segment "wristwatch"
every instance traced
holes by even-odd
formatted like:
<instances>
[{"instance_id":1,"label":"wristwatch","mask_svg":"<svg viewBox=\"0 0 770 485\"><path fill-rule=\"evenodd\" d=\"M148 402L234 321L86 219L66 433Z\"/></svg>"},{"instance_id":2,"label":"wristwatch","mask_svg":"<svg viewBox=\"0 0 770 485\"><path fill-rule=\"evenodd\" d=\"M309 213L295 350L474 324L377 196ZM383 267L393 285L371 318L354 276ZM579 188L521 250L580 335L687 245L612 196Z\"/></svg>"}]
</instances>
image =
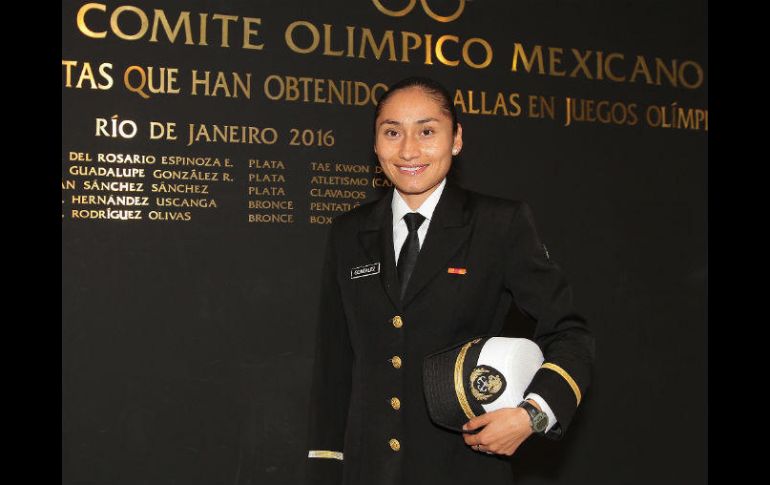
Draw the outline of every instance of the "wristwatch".
<instances>
[{"instance_id":1,"label":"wristwatch","mask_svg":"<svg viewBox=\"0 0 770 485\"><path fill-rule=\"evenodd\" d=\"M516 405L526 410L529 415L531 428L533 432L538 434L543 435L548 423L548 416L543 412L538 409L528 401L525 400Z\"/></svg>"}]
</instances>

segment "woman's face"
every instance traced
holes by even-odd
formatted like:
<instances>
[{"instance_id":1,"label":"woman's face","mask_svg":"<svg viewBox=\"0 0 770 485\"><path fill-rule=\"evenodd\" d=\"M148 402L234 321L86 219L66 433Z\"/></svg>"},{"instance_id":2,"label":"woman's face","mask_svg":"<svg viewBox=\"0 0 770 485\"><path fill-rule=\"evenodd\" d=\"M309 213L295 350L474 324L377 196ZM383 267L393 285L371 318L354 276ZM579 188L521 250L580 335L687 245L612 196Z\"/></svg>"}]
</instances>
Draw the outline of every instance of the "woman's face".
<instances>
[{"instance_id":1,"label":"woman's face","mask_svg":"<svg viewBox=\"0 0 770 485\"><path fill-rule=\"evenodd\" d=\"M451 167L453 147L458 153L462 146L462 129L458 124L457 133L453 135L451 116L443 110L439 102L431 95L418 86L397 91L385 102L376 121L376 134L374 150L385 174L412 209L418 208L436 188L445 177Z\"/></svg>"}]
</instances>

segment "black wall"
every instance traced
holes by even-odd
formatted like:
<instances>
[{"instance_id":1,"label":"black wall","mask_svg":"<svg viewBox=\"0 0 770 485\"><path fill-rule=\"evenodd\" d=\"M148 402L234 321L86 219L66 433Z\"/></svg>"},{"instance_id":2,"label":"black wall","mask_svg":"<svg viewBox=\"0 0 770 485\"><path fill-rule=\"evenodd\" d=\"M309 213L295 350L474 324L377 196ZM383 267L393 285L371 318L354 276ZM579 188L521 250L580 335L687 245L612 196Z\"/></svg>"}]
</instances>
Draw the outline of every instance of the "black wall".
<instances>
[{"instance_id":1,"label":"black wall","mask_svg":"<svg viewBox=\"0 0 770 485\"><path fill-rule=\"evenodd\" d=\"M379 12L371 1L200 1L104 2L107 11L92 10L84 17L93 30L108 30L105 39L89 38L78 29L77 13L86 2L64 1L62 8L62 61L77 61L68 87L65 64L62 69L62 483L220 483L225 484L297 483L306 454L304 442L321 254L328 226L310 223L310 217L335 213L314 210L310 203L355 200L313 197L311 188L353 190L314 183L312 169L312 161L375 166L370 129L374 107L267 99L262 84L272 74L389 84L414 73L437 78L452 90L486 92L491 108L495 93L520 93L521 115L505 117L460 112L465 147L458 161L459 179L466 188L531 203L549 253L567 272L579 308L587 316L597 339L596 376L566 439L559 443L530 439L511 460L521 483L703 483L706 479L706 302L707 129L658 126L644 116L650 106L707 111L706 2L467 1L459 19L440 23L426 15L418 1L410 14L394 18ZM377 40L388 30L430 34L485 39L495 54L487 69L424 63L424 51L403 63L383 59L322 56L323 42L315 53L300 54L287 47L284 30L296 20L333 25L333 49L345 49L345 26L371 29ZM696 88L653 83L576 77L510 71L515 44L562 48L562 68L569 73L576 66L572 48L595 63L598 51L625 55L617 70L630 77L636 56L687 65L684 76L691 85L697 63L704 79ZM198 12L261 18L253 43L264 44L262 50L242 49L243 23L231 23L230 47L220 47L219 24L208 24L208 46L177 42L119 39L108 29L110 14L123 5L135 5L153 19L153 9L161 9L173 23L186 10L197 27ZM167 210L156 206L153 169L230 173L234 181L209 184L216 208L190 208L190 221L149 220L149 212ZM127 194L87 190L84 182L129 180L71 173L72 167L146 168L139 197L148 197L150 206L122 206L114 200L90 205L77 196ZM162 155L229 158L233 167L167 167L70 161L70 152ZM273 127L280 138L275 144L197 143L187 147L187 123ZM565 96L635 105L636 125L564 121ZM179 68L179 94L154 94L147 100L125 88L122 74L130 65ZM192 70L252 73L251 98L190 95ZM96 118L135 121L140 131L131 139L96 136ZM334 146L291 146L292 128L333 131ZM139 221L73 218L73 211L106 209L142 210ZM110 89L91 89L87 77L77 89L83 62L90 62L99 84L98 64L113 63ZM555 97L555 119L528 117L525 98L531 94ZM150 140L147 128L149 121L177 121L180 140ZM249 199L293 201L293 210L251 210ZM293 213L294 223L253 223L248 214ZM249 159L282 160L285 170L249 168ZM438 13L449 14L463 2L433 0L427 3ZM249 196L248 187L282 187L285 195ZM282 183L250 183L248 174L282 174ZM130 11L119 18L125 33L136 32L141 25ZM525 336L533 326L513 309L510 323ZM671 405L677 407L676 432L666 432ZM444 49L449 59L459 58L460 49L449 41ZM377 198L382 190L365 187L365 201ZM408 3L382 0L384 6L397 10ZM470 52L481 58L478 44Z\"/></svg>"}]
</instances>

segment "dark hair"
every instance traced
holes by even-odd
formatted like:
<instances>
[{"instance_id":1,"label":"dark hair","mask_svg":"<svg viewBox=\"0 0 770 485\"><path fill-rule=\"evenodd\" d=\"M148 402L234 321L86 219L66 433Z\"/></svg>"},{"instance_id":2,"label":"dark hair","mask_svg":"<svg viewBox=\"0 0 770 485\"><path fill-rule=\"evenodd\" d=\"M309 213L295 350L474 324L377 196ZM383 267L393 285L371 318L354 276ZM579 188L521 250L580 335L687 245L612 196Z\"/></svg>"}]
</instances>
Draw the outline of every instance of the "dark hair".
<instances>
[{"instance_id":1,"label":"dark hair","mask_svg":"<svg viewBox=\"0 0 770 485\"><path fill-rule=\"evenodd\" d=\"M380 114L382 106L395 92L414 87L420 88L436 100L440 105L441 109L451 116L453 133L456 134L457 130L458 120L452 97L448 90L440 83L430 78L417 76L403 79L390 86L388 90L382 95L378 101L374 115L374 129L376 134L376 121Z\"/></svg>"}]
</instances>

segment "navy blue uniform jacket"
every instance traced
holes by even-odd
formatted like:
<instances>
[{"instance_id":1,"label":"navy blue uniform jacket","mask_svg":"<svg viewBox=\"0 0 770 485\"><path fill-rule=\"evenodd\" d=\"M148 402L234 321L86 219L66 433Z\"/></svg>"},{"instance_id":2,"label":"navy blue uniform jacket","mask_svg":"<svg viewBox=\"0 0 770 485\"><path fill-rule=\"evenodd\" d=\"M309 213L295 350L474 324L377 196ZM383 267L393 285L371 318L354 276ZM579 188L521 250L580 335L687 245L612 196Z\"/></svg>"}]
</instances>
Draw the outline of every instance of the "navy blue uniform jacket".
<instances>
[{"instance_id":1,"label":"navy blue uniform jacket","mask_svg":"<svg viewBox=\"0 0 770 485\"><path fill-rule=\"evenodd\" d=\"M391 190L385 197L338 216L332 223L323 266L321 298L312 387L306 474L308 483L361 484L500 484L513 482L510 460L470 450L459 434L439 428L431 422L424 399L421 364L425 355L481 335L499 335L512 302L537 322L533 339L541 347L546 361L526 391L539 393L553 409L559 423L547 436L558 439L566 432L590 380L595 343L584 319L574 310L571 291L558 265L550 261L536 231L528 204L477 194L448 182L435 210L404 298L400 301L392 238ZM466 274L449 273L448 268L466 268Z\"/></svg>"}]
</instances>

